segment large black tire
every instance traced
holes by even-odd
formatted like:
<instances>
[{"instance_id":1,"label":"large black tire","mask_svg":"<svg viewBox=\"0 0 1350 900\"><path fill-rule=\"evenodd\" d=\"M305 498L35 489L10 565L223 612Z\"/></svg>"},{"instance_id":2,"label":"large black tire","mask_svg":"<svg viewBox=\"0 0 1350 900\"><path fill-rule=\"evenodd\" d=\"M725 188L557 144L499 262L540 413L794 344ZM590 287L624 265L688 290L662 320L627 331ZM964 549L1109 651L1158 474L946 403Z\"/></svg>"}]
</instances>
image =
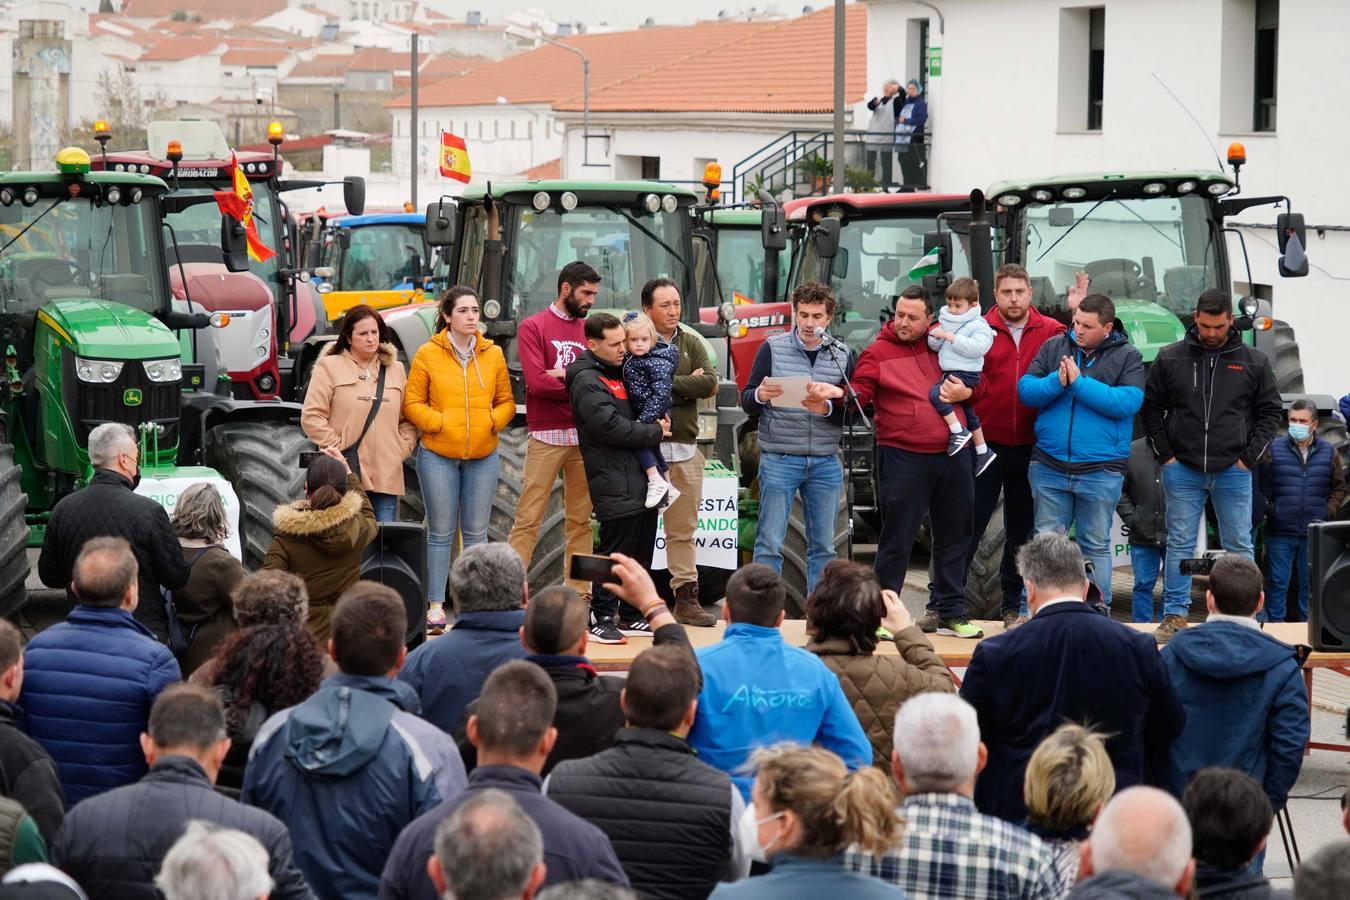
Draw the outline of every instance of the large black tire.
<instances>
[{"instance_id":1,"label":"large black tire","mask_svg":"<svg viewBox=\"0 0 1350 900\"><path fill-rule=\"evenodd\" d=\"M807 590L807 543L804 519L800 497L796 497L793 502L782 550L782 576L787 588L787 615L798 619L805 615ZM833 546L835 558L847 559L848 527L848 516L844 493L841 489L834 530Z\"/></svg>"},{"instance_id":2,"label":"large black tire","mask_svg":"<svg viewBox=\"0 0 1350 900\"><path fill-rule=\"evenodd\" d=\"M1002 592L1000 572L1006 537L1003 521L1003 501L1001 497L994 509L987 526L967 570L966 583L966 604L968 618L987 620L999 618L1002 602Z\"/></svg>"},{"instance_id":3,"label":"large black tire","mask_svg":"<svg viewBox=\"0 0 1350 900\"><path fill-rule=\"evenodd\" d=\"M299 467L300 452L315 449L297 423L243 421L225 423L211 429L205 437L206 464L217 470L233 487L241 506L240 531L244 567L250 571L259 568L270 545L273 532L272 516L276 507L301 497L304 490L304 470Z\"/></svg>"},{"instance_id":4,"label":"large black tire","mask_svg":"<svg viewBox=\"0 0 1350 900\"><path fill-rule=\"evenodd\" d=\"M1283 320L1274 320L1273 339L1274 352L1272 361L1278 389L1281 394L1303 393L1305 388L1298 344L1293 327Z\"/></svg>"},{"instance_id":5,"label":"large black tire","mask_svg":"<svg viewBox=\"0 0 1350 900\"><path fill-rule=\"evenodd\" d=\"M30 533L24 517L27 498L21 487L21 469L15 462L12 444L0 442L0 615L8 617L18 612L27 603L26 582L30 569L26 548Z\"/></svg>"},{"instance_id":6,"label":"large black tire","mask_svg":"<svg viewBox=\"0 0 1350 900\"><path fill-rule=\"evenodd\" d=\"M523 485L524 464L528 433L524 427L511 427L501 433L498 448L500 470L489 526L489 541L507 541L513 526ZM563 581L566 541L562 479L555 482L537 537L526 578L533 593Z\"/></svg>"}]
</instances>

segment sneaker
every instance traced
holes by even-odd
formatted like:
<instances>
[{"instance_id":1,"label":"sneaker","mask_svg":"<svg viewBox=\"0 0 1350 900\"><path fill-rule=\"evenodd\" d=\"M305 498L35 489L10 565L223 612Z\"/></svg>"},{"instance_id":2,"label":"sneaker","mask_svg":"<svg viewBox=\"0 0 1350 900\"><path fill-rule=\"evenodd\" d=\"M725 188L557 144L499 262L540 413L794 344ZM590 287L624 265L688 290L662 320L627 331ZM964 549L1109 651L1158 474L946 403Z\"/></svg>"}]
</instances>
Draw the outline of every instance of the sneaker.
<instances>
[{"instance_id":1,"label":"sneaker","mask_svg":"<svg viewBox=\"0 0 1350 900\"><path fill-rule=\"evenodd\" d=\"M657 507L673 488L669 483L660 478L649 480L645 503L645 507L649 509Z\"/></svg>"},{"instance_id":2,"label":"sneaker","mask_svg":"<svg viewBox=\"0 0 1350 900\"><path fill-rule=\"evenodd\" d=\"M630 622L620 622L616 629L624 635L633 636L650 636L653 634L650 624L644 620L637 620Z\"/></svg>"},{"instance_id":3,"label":"sneaker","mask_svg":"<svg viewBox=\"0 0 1350 900\"><path fill-rule=\"evenodd\" d=\"M1185 617L1177 615L1164 615L1161 623L1154 632L1155 641L1161 645L1167 644L1176 633L1186 628L1188 623Z\"/></svg>"},{"instance_id":4,"label":"sneaker","mask_svg":"<svg viewBox=\"0 0 1350 900\"><path fill-rule=\"evenodd\" d=\"M947 456L954 456L960 452L972 439L972 433L964 428L959 432L950 434L947 450Z\"/></svg>"},{"instance_id":5,"label":"sneaker","mask_svg":"<svg viewBox=\"0 0 1350 900\"><path fill-rule=\"evenodd\" d=\"M664 497L664 506L668 506L674 503L681 496L682 492L677 489L672 483L666 482L667 491Z\"/></svg>"},{"instance_id":6,"label":"sneaker","mask_svg":"<svg viewBox=\"0 0 1350 900\"><path fill-rule=\"evenodd\" d=\"M446 629L446 617L442 603L432 603L429 607L426 617L426 627L428 636L437 636L443 634Z\"/></svg>"},{"instance_id":7,"label":"sneaker","mask_svg":"<svg viewBox=\"0 0 1350 900\"><path fill-rule=\"evenodd\" d=\"M984 473L996 459L997 455L993 450L989 450L981 454L977 453L975 465L975 475L977 477Z\"/></svg>"},{"instance_id":8,"label":"sneaker","mask_svg":"<svg viewBox=\"0 0 1350 900\"><path fill-rule=\"evenodd\" d=\"M938 615L933 610L926 610L915 622L924 633L935 633L938 629L940 624Z\"/></svg>"},{"instance_id":9,"label":"sneaker","mask_svg":"<svg viewBox=\"0 0 1350 900\"><path fill-rule=\"evenodd\" d=\"M984 636L983 631L970 623L966 618L943 620L938 629L938 633L965 639L978 639Z\"/></svg>"},{"instance_id":10,"label":"sneaker","mask_svg":"<svg viewBox=\"0 0 1350 900\"><path fill-rule=\"evenodd\" d=\"M627 644L627 639L614 624L611 620L603 619L592 625L589 631L591 641L603 644Z\"/></svg>"},{"instance_id":11,"label":"sneaker","mask_svg":"<svg viewBox=\"0 0 1350 900\"><path fill-rule=\"evenodd\" d=\"M1002 614L1002 620L1005 632L1012 630L1027 622L1028 618L1015 611L1010 611Z\"/></svg>"}]
</instances>

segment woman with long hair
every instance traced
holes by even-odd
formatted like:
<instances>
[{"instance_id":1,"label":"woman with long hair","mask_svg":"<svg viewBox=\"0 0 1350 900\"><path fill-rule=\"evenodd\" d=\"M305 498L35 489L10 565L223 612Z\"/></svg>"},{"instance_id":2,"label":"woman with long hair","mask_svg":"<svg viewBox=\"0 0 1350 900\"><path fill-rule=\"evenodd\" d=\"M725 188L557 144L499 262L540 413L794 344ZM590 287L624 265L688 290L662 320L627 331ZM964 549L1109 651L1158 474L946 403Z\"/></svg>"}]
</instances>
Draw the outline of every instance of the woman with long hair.
<instances>
[{"instance_id":1,"label":"woman with long hair","mask_svg":"<svg viewBox=\"0 0 1350 900\"><path fill-rule=\"evenodd\" d=\"M428 633L442 634L446 621L443 607L452 546L457 532L464 548L486 541L499 467L497 448L499 433L509 425L516 411L505 359L501 349L479 331L479 298L474 289L460 286L447 289L440 302L437 333L415 353L407 388L403 414L421 431L421 445L415 460L427 517Z\"/></svg>"},{"instance_id":2,"label":"woman with long hair","mask_svg":"<svg viewBox=\"0 0 1350 900\"><path fill-rule=\"evenodd\" d=\"M332 447L342 451L353 471L357 473L380 522L395 521L399 496L404 492L403 462L416 448L416 428L403 417L403 402L407 379L403 364L399 362L389 329L377 311L365 304L350 308L343 317L337 339L325 349L314 366L304 400L301 423L306 435L320 448ZM372 419L371 414L377 395L383 397Z\"/></svg>"},{"instance_id":3,"label":"woman with long hair","mask_svg":"<svg viewBox=\"0 0 1350 900\"><path fill-rule=\"evenodd\" d=\"M245 575L243 565L223 547L230 530L222 497L213 485L199 482L188 487L178 496L171 521L190 572L188 582L170 594L177 616L189 638L187 648L178 657L184 679L209 658L216 645L236 629L232 611L231 592Z\"/></svg>"},{"instance_id":4,"label":"woman with long hair","mask_svg":"<svg viewBox=\"0 0 1350 900\"><path fill-rule=\"evenodd\" d=\"M370 501L341 453L333 447L327 447L310 463L305 476L305 498L277 508L273 515L274 536L261 568L287 571L300 577L305 583L309 598L307 625L310 632L322 647L327 642L333 610L340 595L360 578L360 563L364 549L375 537L378 527Z\"/></svg>"},{"instance_id":5,"label":"woman with long hair","mask_svg":"<svg viewBox=\"0 0 1350 900\"><path fill-rule=\"evenodd\" d=\"M771 867L767 875L717 887L710 897L738 900L817 900L828 893L856 900L903 900L904 895L898 887L845 868L843 854L851 847L880 856L899 842L900 825L893 786L880 772L868 766L851 773L838 756L822 748L786 744L755 751L750 761L756 772L750 800L740 823L741 842Z\"/></svg>"}]
</instances>

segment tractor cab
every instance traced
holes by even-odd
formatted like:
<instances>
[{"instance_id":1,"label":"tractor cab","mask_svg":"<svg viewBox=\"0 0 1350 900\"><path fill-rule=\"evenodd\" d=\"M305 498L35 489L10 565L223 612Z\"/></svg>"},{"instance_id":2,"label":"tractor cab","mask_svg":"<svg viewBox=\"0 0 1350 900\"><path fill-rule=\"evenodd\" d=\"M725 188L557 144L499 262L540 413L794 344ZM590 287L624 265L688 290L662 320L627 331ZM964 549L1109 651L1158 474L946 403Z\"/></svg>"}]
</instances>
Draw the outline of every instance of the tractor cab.
<instances>
[{"instance_id":1,"label":"tractor cab","mask_svg":"<svg viewBox=\"0 0 1350 900\"><path fill-rule=\"evenodd\" d=\"M434 294L437 287L436 254L425 242L423 215L404 213L376 214L333 218L323 229L318 267L332 272L322 280L332 285L332 290L324 294L323 301L328 320L334 322L353 306L364 304L380 309L421 301L428 290Z\"/></svg>"}]
</instances>

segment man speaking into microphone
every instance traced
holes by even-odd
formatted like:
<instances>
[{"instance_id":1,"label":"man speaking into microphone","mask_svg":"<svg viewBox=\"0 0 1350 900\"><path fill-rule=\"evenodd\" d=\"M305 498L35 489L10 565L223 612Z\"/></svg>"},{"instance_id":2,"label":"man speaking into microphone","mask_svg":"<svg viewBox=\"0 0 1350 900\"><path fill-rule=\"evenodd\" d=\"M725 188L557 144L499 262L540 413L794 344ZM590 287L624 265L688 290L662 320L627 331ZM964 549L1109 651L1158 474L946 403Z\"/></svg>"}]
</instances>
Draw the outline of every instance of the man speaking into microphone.
<instances>
[{"instance_id":1,"label":"man speaking into microphone","mask_svg":"<svg viewBox=\"0 0 1350 900\"><path fill-rule=\"evenodd\" d=\"M741 400L748 415L758 415L760 507L753 561L766 564L781 574L782 549L794 496L801 495L807 541L807 595L813 590L826 564L834 557L834 529L843 477L838 451L846 406L843 400L822 399L813 391L801 397L801 382L837 386L846 383L852 373L853 357L847 348L827 333L837 307L837 299L826 285L809 280L795 289L791 297L795 327L789 332L769 337L758 350Z\"/></svg>"}]
</instances>

